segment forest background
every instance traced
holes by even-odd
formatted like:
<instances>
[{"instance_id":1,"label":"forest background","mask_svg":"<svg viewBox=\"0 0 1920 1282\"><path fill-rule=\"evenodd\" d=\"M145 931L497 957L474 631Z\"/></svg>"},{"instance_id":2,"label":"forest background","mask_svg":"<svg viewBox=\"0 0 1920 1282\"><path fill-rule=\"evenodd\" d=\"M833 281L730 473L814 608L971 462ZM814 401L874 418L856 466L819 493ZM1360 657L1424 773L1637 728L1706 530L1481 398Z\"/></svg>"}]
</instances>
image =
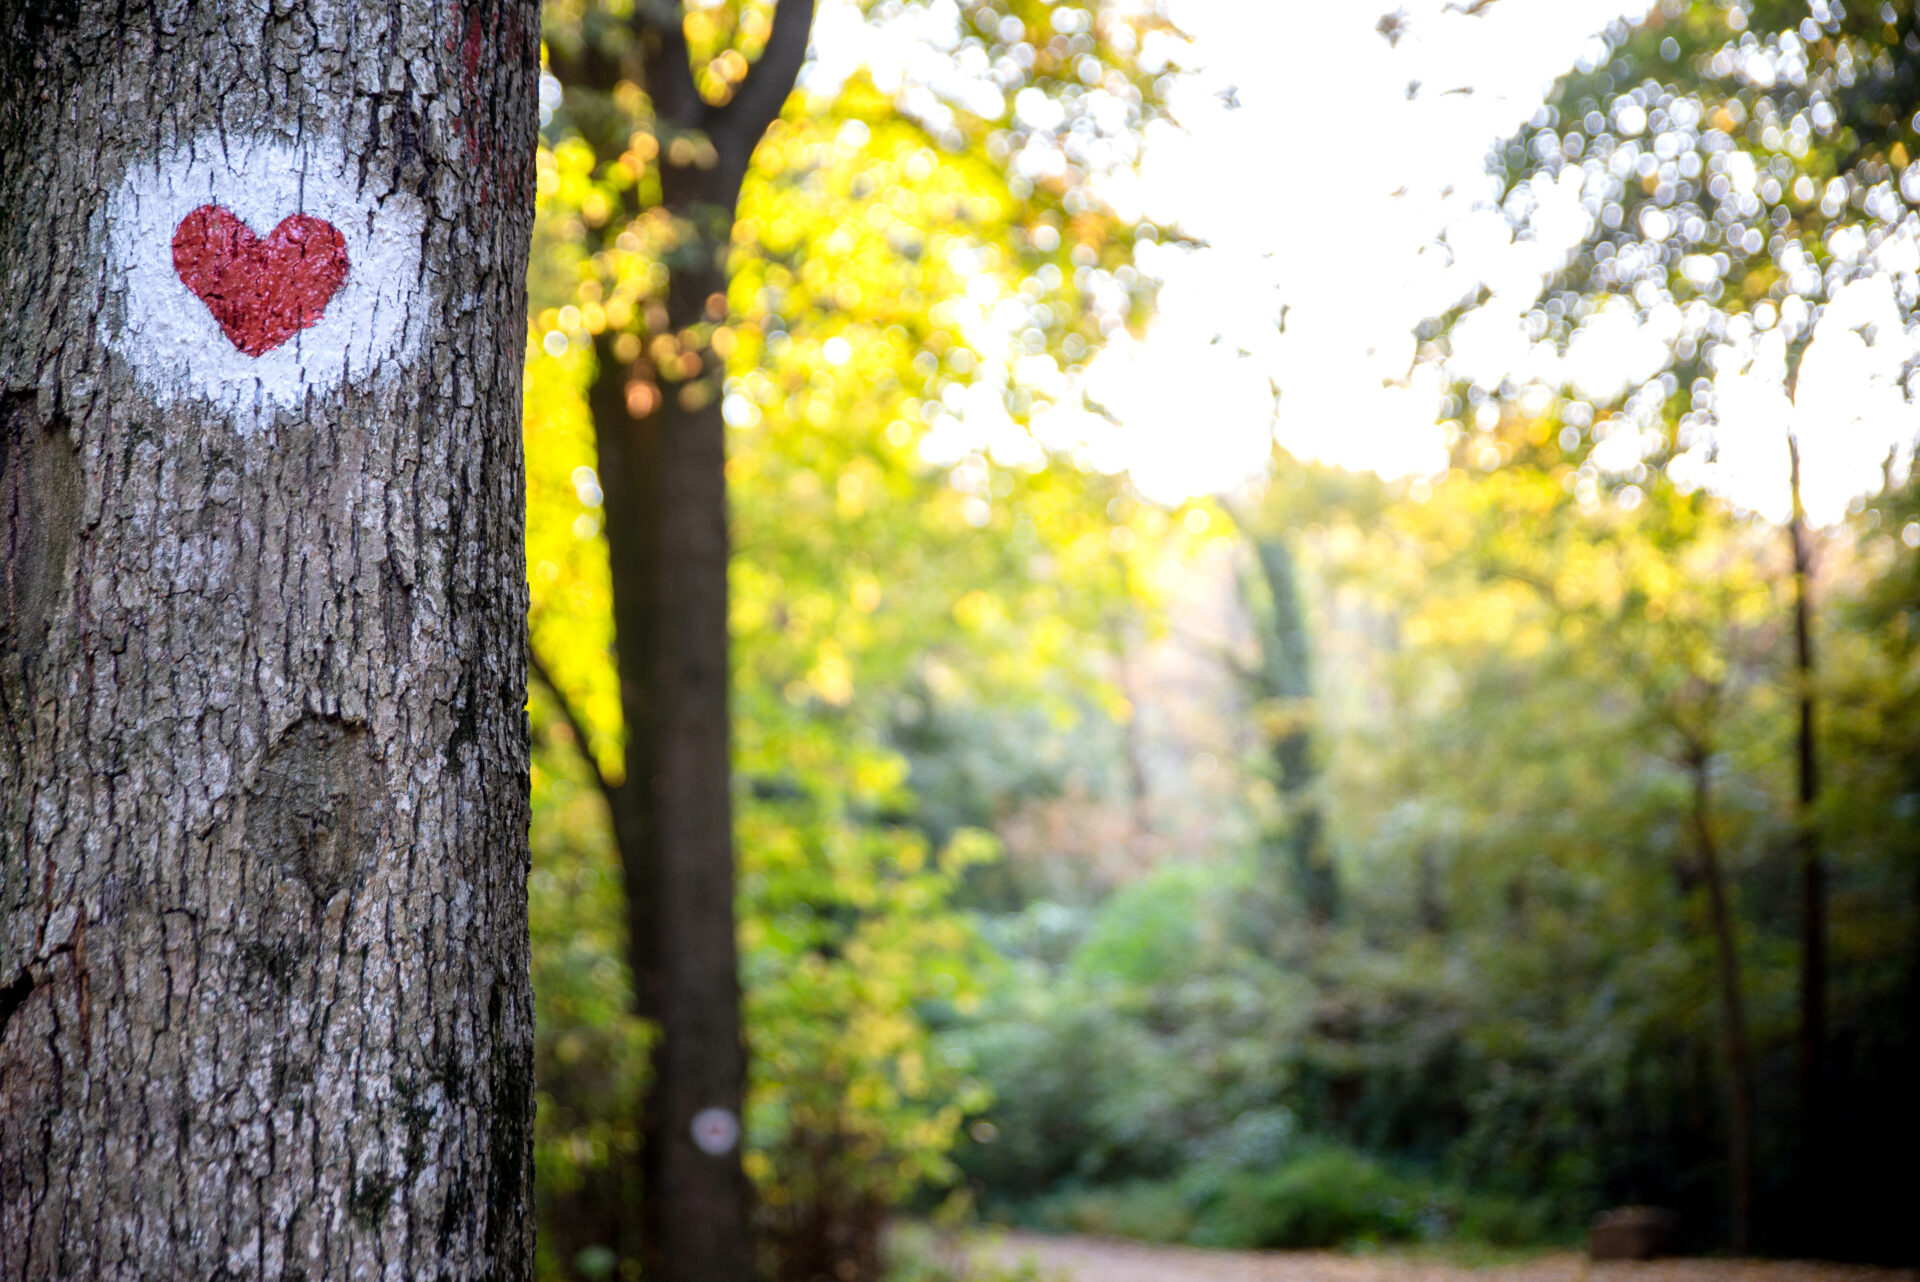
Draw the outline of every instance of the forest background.
<instances>
[{"instance_id":1,"label":"forest background","mask_svg":"<svg viewBox=\"0 0 1920 1282\"><path fill-rule=\"evenodd\" d=\"M1208 82L1184 30L1222 19L1146 1L884 0L820 16L802 86L756 152L731 233L725 293L693 327L669 323L663 293L681 247L658 187L662 153L700 166L705 138L658 123L639 84L544 81L526 426L535 684L533 935L538 1014L540 1261L545 1277L632 1277L649 1025L633 1014L623 884L604 802L625 761L590 391L606 352L627 364L626 409L719 398L727 428L739 929L750 1081L744 1140L768 1276L876 1276L881 1225L902 1209L1219 1245L1298 1246L1461 1239L1513 1246L1567 1239L1602 1207L1640 1201L1677 1209L1687 1245L1909 1262L1920 1105L1920 488L1913 477L1920 57L1913 3L1663 0L1532 73L1546 93L1486 137L1491 179L1399 208L1364 179L1375 138L1341 113L1296 122L1327 235L1295 257L1337 256L1363 312L1408 306L1368 291L1380 226L1457 263L1493 218L1520 266L1443 298L1381 359L1398 406L1428 397L1418 466L1342 469L1329 443L1389 430L1374 365L1341 397L1287 395L1313 374L1222 327L1158 372L1101 361L1154 333L1157 287L1200 253L1198 233L1138 196L1145 139L1238 105L1239 87ZM689 4L683 24L701 97L724 103L769 42L770 4ZM631 26L633 0L556 0L546 8L550 66L588 67ZM1259 470L1182 497L1166 479L1224 418L1258 440ZM1492 23L1523 0L1368 15L1381 57L1448 24ZM1864 481L1803 521L1787 478L1860 446L1882 432ZM903 36L906 65L835 63L824 47L856 30ZM1284 270L1243 290L1277 336L1300 328ZM1152 450L1127 455L1141 401L1176 408ZM1408 82L1410 111L1474 87Z\"/></svg>"}]
</instances>

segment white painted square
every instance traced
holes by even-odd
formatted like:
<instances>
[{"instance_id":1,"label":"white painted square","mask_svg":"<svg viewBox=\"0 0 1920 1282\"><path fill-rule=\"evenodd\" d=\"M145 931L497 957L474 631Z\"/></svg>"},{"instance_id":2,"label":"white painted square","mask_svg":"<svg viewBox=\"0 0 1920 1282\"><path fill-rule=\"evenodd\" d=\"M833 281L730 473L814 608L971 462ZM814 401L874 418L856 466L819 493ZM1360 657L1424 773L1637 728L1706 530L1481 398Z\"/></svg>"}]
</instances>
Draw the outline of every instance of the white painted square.
<instances>
[{"instance_id":1,"label":"white painted square","mask_svg":"<svg viewBox=\"0 0 1920 1282\"><path fill-rule=\"evenodd\" d=\"M425 326L421 257L425 220L422 203L410 194L374 185L362 189L357 168L336 144L316 140L293 146L271 140L208 135L130 168L108 205L107 288L123 292L122 318L106 337L159 405L197 401L226 414L241 435L251 435L271 423L274 414L345 384L362 385L413 357ZM175 269L172 246L175 231L189 212L208 204L224 206L263 238L290 214L302 213L331 222L345 238L348 274L317 322L261 356L246 356L224 334L205 304L183 283Z\"/></svg>"}]
</instances>

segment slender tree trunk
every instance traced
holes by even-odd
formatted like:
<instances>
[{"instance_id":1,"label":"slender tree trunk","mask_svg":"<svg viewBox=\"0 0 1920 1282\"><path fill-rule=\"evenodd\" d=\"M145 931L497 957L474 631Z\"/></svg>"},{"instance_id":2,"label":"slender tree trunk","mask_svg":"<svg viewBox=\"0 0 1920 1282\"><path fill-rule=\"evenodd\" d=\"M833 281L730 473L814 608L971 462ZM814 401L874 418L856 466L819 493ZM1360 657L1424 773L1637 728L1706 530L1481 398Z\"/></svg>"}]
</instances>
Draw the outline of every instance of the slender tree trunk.
<instances>
[{"instance_id":1,"label":"slender tree trunk","mask_svg":"<svg viewBox=\"0 0 1920 1282\"><path fill-rule=\"evenodd\" d=\"M1148 748L1144 724L1144 692L1135 676L1135 649L1137 638L1127 634L1116 647L1116 667L1122 694L1128 700L1130 712L1123 729L1124 762L1128 781L1131 825L1130 841L1131 853L1137 867L1148 867L1156 851L1156 830L1153 799L1147 763Z\"/></svg>"},{"instance_id":2,"label":"slender tree trunk","mask_svg":"<svg viewBox=\"0 0 1920 1282\"><path fill-rule=\"evenodd\" d=\"M1318 771L1313 752L1311 654L1294 555L1282 537L1255 537L1254 550L1273 603L1271 626L1261 633L1265 694L1282 705L1283 724L1270 734L1270 747L1287 825L1282 840L1293 880L1312 923L1325 926L1338 916L1340 893L1337 873L1326 850L1321 812L1313 791Z\"/></svg>"},{"instance_id":3,"label":"slender tree trunk","mask_svg":"<svg viewBox=\"0 0 1920 1282\"><path fill-rule=\"evenodd\" d=\"M1418 855L1417 873L1416 918L1422 932L1434 935L1444 935L1449 928L1449 917L1439 864L1439 857L1433 841L1423 842Z\"/></svg>"},{"instance_id":4,"label":"slender tree trunk","mask_svg":"<svg viewBox=\"0 0 1920 1282\"><path fill-rule=\"evenodd\" d=\"M1728 1150L1731 1247L1737 1254L1750 1251L1755 1181L1753 1151L1755 1109L1753 1068L1744 1010L1743 990L1734 922L1716 838L1713 833L1709 774L1710 756L1702 747L1691 749L1688 763L1693 785L1692 823L1707 897L1709 924L1715 945L1716 970L1722 1013L1722 1042L1728 1080Z\"/></svg>"},{"instance_id":5,"label":"slender tree trunk","mask_svg":"<svg viewBox=\"0 0 1920 1282\"><path fill-rule=\"evenodd\" d=\"M734 898L729 695L728 536L721 358L710 349L712 328L726 317L726 263L736 206L751 154L791 91L807 47L812 0L780 0L766 51L724 107L705 103L695 89L677 4L666 21L642 9L635 18L643 65L634 69L597 54L561 71L582 86L610 91L620 75L637 73L653 103L662 206L674 219L664 323L651 336L650 358L622 359L614 332L596 341L597 371L589 392L599 454L626 742L626 782L608 792L628 895L629 949L637 1012L657 1025L652 1084L642 1109L642 1262L648 1277L670 1282L730 1282L753 1275L750 1191L738 1144L746 1081ZM603 161L625 144L617 133L600 146Z\"/></svg>"},{"instance_id":6,"label":"slender tree trunk","mask_svg":"<svg viewBox=\"0 0 1920 1282\"><path fill-rule=\"evenodd\" d=\"M533 3L394 0L378 5L231 3L9 5L0 11L0 662L0 1279L529 1278L533 1011L528 968L523 503L519 416L538 39Z\"/></svg>"},{"instance_id":7,"label":"slender tree trunk","mask_svg":"<svg viewBox=\"0 0 1920 1282\"><path fill-rule=\"evenodd\" d=\"M1794 573L1795 686L1798 708L1797 746L1798 792L1795 819L1795 841L1801 879L1802 962L1800 980L1800 1025L1798 1043L1803 1181L1804 1194L1816 1204L1823 1202L1825 1134L1826 991L1827 987L1826 868L1820 849L1816 818L1819 793L1816 727L1815 664L1811 635L1811 540L1801 499L1801 466L1797 440L1789 433L1792 514L1789 527Z\"/></svg>"}]
</instances>

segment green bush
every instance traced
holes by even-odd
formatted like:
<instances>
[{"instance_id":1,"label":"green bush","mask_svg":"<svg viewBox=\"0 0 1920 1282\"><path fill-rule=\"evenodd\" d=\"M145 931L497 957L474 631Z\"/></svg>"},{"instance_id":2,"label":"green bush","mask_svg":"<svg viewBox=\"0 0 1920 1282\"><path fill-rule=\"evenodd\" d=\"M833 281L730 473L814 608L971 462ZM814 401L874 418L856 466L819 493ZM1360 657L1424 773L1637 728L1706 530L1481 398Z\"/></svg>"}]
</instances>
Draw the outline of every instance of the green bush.
<instances>
[{"instance_id":1,"label":"green bush","mask_svg":"<svg viewBox=\"0 0 1920 1282\"><path fill-rule=\"evenodd\" d=\"M1177 983L1192 976L1201 953L1206 896L1217 876L1210 869L1175 863L1157 870L1139 881L1119 889L1101 904L1088 936L1069 961L1067 973L1081 980L1117 982L1147 987Z\"/></svg>"},{"instance_id":2,"label":"green bush","mask_svg":"<svg viewBox=\"0 0 1920 1282\"><path fill-rule=\"evenodd\" d=\"M1317 1140L1296 1145L1279 1165L1257 1170L1237 1169L1215 1162L1201 1163L1174 1180L1142 1180L1065 1190L1030 1203L1017 1218L1047 1230L1235 1249L1323 1249L1426 1242L1512 1247L1543 1244L1557 1238L1546 1203L1472 1193L1416 1175L1402 1174L1350 1148Z\"/></svg>"},{"instance_id":3,"label":"green bush","mask_svg":"<svg viewBox=\"0 0 1920 1282\"><path fill-rule=\"evenodd\" d=\"M1195 1218L1180 1187L1176 1183L1139 1180L1115 1186L1060 1193L1039 1202L1032 1217L1040 1227L1050 1230L1162 1243L1191 1241Z\"/></svg>"},{"instance_id":4,"label":"green bush","mask_svg":"<svg viewBox=\"0 0 1920 1282\"><path fill-rule=\"evenodd\" d=\"M1496 1247L1533 1246L1560 1240L1566 1235L1562 1226L1556 1224L1548 1203L1541 1200L1523 1200L1499 1196L1477 1195L1466 1199L1452 1235L1456 1240Z\"/></svg>"},{"instance_id":5,"label":"green bush","mask_svg":"<svg viewBox=\"0 0 1920 1282\"><path fill-rule=\"evenodd\" d=\"M1442 1223L1430 1198L1420 1186L1392 1175L1371 1160L1348 1149L1328 1146L1304 1149L1276 1170L1230 1176L1201 1209L1190 1240L1201 1245L1250 1248L1314 1249L1335 1247L1357 1242L1405 1242L1433 1236Z\"/></svg>"}]
</instances>

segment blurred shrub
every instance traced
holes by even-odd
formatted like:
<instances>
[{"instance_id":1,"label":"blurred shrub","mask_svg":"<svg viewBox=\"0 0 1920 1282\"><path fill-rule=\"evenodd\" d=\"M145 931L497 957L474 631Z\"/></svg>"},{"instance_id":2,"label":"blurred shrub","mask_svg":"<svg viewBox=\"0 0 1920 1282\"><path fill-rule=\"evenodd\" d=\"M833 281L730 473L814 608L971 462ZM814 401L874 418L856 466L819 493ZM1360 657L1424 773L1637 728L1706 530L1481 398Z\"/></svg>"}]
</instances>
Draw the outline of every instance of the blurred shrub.
<instances>
[{"instance_id":1,"label":"blurred shrub","mask_svg":"<svg viewBox=\"0 0 1920 1282\"><path fill-rule=\"evenodd\" d=\"M1089 935L1071 959L1067 974L1077 979L1149 986L1178 982L1190 974L1202 947L1203 903L1209 884L1208 870L1190 865L1174 865L1160 870L1111 894L1101 905Z\"/></svg>"},{"instance_id":2,"label":"blurred shrub","mask_svg":"<svg viewBox=\"0 0 1920 1282\"><path fill-rule=\"evenodd\" d=\"M995 1102L988 1127L976 1127L958 1161L994 1203L1032 1199L1067 1183L1077 1187L1169 1178L1198 1164L1220 1171L1273 1165L1291 1134L1291 1114L1281 1103L1311 995L1301 981L1240 946L1220 924L1243 887L1234 870L1172 864L1106 899L1062 959L1059 932L1038 930L1050 906L1035 905L992 936L1012 961L975 1018L951 1035L989 1086Z\"/></svg>"},{"instance_id":3,"label":"blurred shrub","mask_svg":"<svg viewBox=\"0 0 1920 1282\"><path fill-rule=\"evenodd\" d=\"M774 1282L828 1276L860 1282L880 1273L880 1237L889 1209L923 1186L950 1184L957 1174L948 1157L966 1117L987 1101L962 1056L937 1047L933 1029L971 1007L991 962L968 918L951 909L951 898L967 868L996 857L996 845L980 831L962 829L936 854L914 829L860 822L860 804L877 809L904 773L894 760L878 754L854 761L839 789L795 790L743 806L743 958L747 1029L752 1048L746 1168L757 1186L763 1273Z\"/></svg>"},{"instance_id":4,"label":"blurred shrub","mask_svg":"<svg viewBox=\"0 0 1920 1282\"><path fill-rule=\"evenodd\" d=\"M622 1254L633 1253L631 1203L639 1148L638 1104L649 1073L649 1027L631 1014L618 862L597 835L603 812L598 794L555 769L549 753L541 752L531 773L533 805L541 820L532 827L534 866L528 881L534 983L537 1003L536 1052L535 1196L539 1219L537 1277L548 1279L613 1277Z\"/></svg>"},{"instance_id":5,"label":"blurred shrub","mask_svg":"<svg viewBox=\"0 0 1920 1282\"><path fill-rule=\"evenodd\" d=\"M886 1235L886 1282L1056 1282L1057 1274L1043 1274L1035 1262L1028 1260L1011 1265L1001 1262L976 1238L947 1231L938 1231L924 1223L912 1222L894 1225Z\"/></svg>"},{"instance_id":6,"label":"blurred shrub","mask_svg":"<svg viewBox=\"0 0 1920 1282\"><path fill-rule=\"evenodd\" d=\"M1487 1195L1478 1195L1464 1199L1453 1235L1457 1240L1494 1247L1513 1247L1574 1240L1576 1226L1562 1222L1554 1214L1550 1202L1543 1199L1524 1199Z\"/></svg>"},{"instance_id":7,"label":"blurred shrub","mask_svg":"<svg viewBox=\"0 0 1920 1282\"><path fill-rule=\"evenodd\" d=\"M1190 1241L1195 1227L1195 1216L1177 1182L1134 1181L1122 1185L1061 1193L1040 1201L1031 1216L1037 1226L1051 1230L1107 1237L1121 1237L1155 1243Z\"/></svg>"},{"instance_id":8,"label":"blurred shrub","mask_svg":"<svg viewBox=\"0 0 1920 1282\"><path fill-rule=\"evenodd\" d=\"M1276 1170L1232 1176L1201 1210L1192 1237L1198 1245L1300 1249L1327 1248L1360 1241L1405 1242L1438 1235L1430 1204L1418 1186L1390 1175L1376 1163L1347 1148L1320 1146L1305 1150Z\"/></svg>"}]
</instances>

